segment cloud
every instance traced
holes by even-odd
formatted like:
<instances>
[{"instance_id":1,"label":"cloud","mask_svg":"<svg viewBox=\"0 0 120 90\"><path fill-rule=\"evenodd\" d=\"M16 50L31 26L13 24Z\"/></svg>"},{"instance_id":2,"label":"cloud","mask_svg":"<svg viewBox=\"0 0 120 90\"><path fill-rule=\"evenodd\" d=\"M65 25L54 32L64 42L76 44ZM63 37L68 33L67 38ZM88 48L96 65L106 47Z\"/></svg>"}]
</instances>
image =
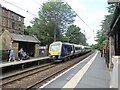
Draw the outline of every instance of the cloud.
<instances>
[{"instance_id":1,"label":"cloud","mask_svg":"<svg viewBox=\"0 0 120 90\"><path fill-rule=\"evenodd\" d=\"M26 0L16 0L18 1L14 0L8 0L2 1L4 0L0 0L0 2L2 5L2 6L6 7L6 8L11 10L25 17L24 21L25 19L25 25L27 25L27 26L31 24L30 21L32 21L34 17L37 17L38 15L39 8L41 7L42 3L46 1L47 0L28 0L30 1ZM15 5L23 9L25 10L22 10L12 5L11 4L14 4ZM11 3L10 5L9 3L7 3L8 1L9 2ZM6 1L7 1L6 3L5 1ZM28 13L29 12L31 13ZM35 15L32 15L33 14Z\"/></svg>"},{"instance_id":2,"label":"cloud","mask_svg":"<svg viewBox=\"0 0 120 90\"><path fill-rule=\"evenodd\" d=\"M78 3L90 3L88 4L95 3L107 3L107 0L98 0L100 1L96 0L76 0L80 2Z\"/></svg>"},{"instance_id":3,"label":"cloud","mask_svg":"<svg viewBox=\"0 0 120 90\"><path fill-rule=\"evenodd\" d=\"M104 17L104 16L108 14L107 12L102 10L103 11L99 11L90 13L86 14L88 13L79 14L86 22L91 23L96 23L96 22L100 23L102 19L103 21Z\"/></svg>"},{"instance_id":4,"label":"cloud","mask_svg":"<svg viewBox=\"0 0 120 90\"><path fill-rule=\"evenodd\" d=\"M75 1L71 0L65 0L75 11L92 29L92 30L83 23L80 19L79 17L75 18L75 24L81 28L83 33L85 33L87 38L88 39L87 42L91 43L89 44L95 43L94 41L93 28L95 31L96 34L96 31L100 29L100 25L99 27L101 20L105 19L104 18L104 15L108 14L107 13L106 6L107 8L107 0L73 0ZM7 1L18 6L19 7L23 8L23 9L32 13L36 15L37 17L39 9L41 7L42 3L48 1L46 0L19 0L15 1L17 0L5 0ZM25 25L29 25L31 20L33 20L33 18L36 17L30 14L29 13L19 9L9 4L2 0L0 0L1 5L17 13L26 17L25 20ZM85 32L84 31L85 29Z\"/></svg>"},{"instance_id":5,"label":"cloud","mask_svg":"<svg viewBox=\"0 0 120 90\"><path fill-rule=\"evenodd\" d=\"M76 11L76 12L83 11L87 10L87 7L84 5L80 3L79 4L79 0L77 0L73 2L70 0L66 0L66 1L68 4L69 5L73 8L72 9Z\"/></svg>"},{"instance_id":6,"label":"cloud","mask_svg":"<svg viewBox=\"0 0 120 90\"><path fill-rule=\"evenodd\" d=\"M94 38L95 37L96 37L97 30L100 30L101 29L100 25L102 20L104 20L104 15L107 15L108 14L106 9L107 5L107 2L104 0L99 0L101 1L95 0L75 0L75 2L71 2L68 0L67 0L68 4L76 11L80 18L76 17L75 19L75 23L73 23L81 28L81 32L82 32L86 35L87 39L87 42L89 42L89 44L95 43ZM82 19L82 20L80 19L81 17ZM85 33L84 31L85 29Z\"/></svg>"},{"instance_id":7,"label":"cloud","mask_svg":"<svg viewBox=\"0 0 120 90\"><path fill-rule=\"evenodd\" d=\"M75 18L75 25L79 26L81 29L82 33L84 33L86 35L87 41L89 44L95 44L96 42L95 43L94 39L96 36L97 31L101 29L100 25L102 20L104 19L104 15L108 14L107 13L106 11L96 11L98 12L86 13L88 12L84 13L78 13L82 19L82 20L78 17ZM85 22L82 21L83 19L84 21ZM85 33L84 31L85 29Z\"/></svg>"}]
</instances>

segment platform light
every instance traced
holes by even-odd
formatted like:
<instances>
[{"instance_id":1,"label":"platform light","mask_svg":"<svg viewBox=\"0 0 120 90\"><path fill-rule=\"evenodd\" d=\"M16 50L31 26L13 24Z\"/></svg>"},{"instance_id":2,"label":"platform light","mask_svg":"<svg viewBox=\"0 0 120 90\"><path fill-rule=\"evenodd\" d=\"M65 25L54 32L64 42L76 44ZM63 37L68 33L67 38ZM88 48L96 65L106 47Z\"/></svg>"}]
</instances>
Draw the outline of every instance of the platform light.
<instances>
[{"instance_id":1,"label":"platform light","mask_svg":"<svg viewBox=\"0 0 120 90\"><path fill-rule=\"evenodd\" d=\"M120 2L120 0L108 0L108 4L115 4Z\"/></svg>"}]
</instances>

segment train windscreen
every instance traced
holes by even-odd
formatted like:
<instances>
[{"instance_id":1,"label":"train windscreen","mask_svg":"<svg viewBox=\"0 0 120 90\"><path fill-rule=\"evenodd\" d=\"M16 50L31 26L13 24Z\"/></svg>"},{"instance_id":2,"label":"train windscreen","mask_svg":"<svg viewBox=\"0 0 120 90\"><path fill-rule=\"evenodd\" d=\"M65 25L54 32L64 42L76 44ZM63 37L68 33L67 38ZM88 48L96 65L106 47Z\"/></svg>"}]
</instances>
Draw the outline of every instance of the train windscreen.
<instances>
[{"instance_id":1,"label":"train windscreen","mask_svg":"<svg viewBox=\"0 0 120 90\"><path fill-rule=\"evenodd\" d=\"M60 50L60 44L55 44L51 45L50 51L54 52Z\"/></svg>"}]
</instances>

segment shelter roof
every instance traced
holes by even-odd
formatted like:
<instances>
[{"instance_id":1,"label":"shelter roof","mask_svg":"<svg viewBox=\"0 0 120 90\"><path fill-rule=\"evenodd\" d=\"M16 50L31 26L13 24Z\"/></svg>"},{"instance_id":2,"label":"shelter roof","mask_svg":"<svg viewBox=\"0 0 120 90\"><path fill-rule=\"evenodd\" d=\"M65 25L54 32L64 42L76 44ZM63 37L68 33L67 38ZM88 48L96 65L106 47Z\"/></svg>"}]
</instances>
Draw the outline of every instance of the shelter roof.
<instances>
[{"instance_id":1,"label":"shelter roof","mask_svg":"<svg viewBox=\"0 0 120 90\"><path fill-rule=\"evenodd\" d=\"M114 33L116 29L115 28L117 24L118 26L118 22L120 19L120 5L116 6L116 8L113 14L112 22L111 23L110 28L107 32L108 36L109 35Z\"/></svg>"},{"instance_id":2,"label":"shelter roof","mask_svg":"<svg viewBox=\"0 0 120 90\"><path fill-rule=\"evenodd\" d=\"M40 43L40 42L35 36L23 35L14 33L10 33L11 37L13 40L13 41L17 41L28 42L36 43Z\"/></svg>"}]
</instances>

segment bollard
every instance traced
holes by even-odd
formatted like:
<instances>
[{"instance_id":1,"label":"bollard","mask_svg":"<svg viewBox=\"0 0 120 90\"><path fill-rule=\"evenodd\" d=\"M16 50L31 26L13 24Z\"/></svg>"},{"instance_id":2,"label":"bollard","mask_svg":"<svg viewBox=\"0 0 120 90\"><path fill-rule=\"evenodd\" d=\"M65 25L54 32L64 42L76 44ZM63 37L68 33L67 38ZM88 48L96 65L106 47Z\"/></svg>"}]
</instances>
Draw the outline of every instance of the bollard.
<instances>
[{"instance_id":1,"label":"bollard","mask_svg":"<svg viewBox=\"0 0 120 90\"><path fill-rule=\"evenodd\" d=\"M110 87L113 88L119 88L119 90L120 90L120 75L119 77L120 73L120 56L113 56L112 58L113 66L114 64L113 69L111 78L111 82Z\"/></svg>"}]
</instances>

